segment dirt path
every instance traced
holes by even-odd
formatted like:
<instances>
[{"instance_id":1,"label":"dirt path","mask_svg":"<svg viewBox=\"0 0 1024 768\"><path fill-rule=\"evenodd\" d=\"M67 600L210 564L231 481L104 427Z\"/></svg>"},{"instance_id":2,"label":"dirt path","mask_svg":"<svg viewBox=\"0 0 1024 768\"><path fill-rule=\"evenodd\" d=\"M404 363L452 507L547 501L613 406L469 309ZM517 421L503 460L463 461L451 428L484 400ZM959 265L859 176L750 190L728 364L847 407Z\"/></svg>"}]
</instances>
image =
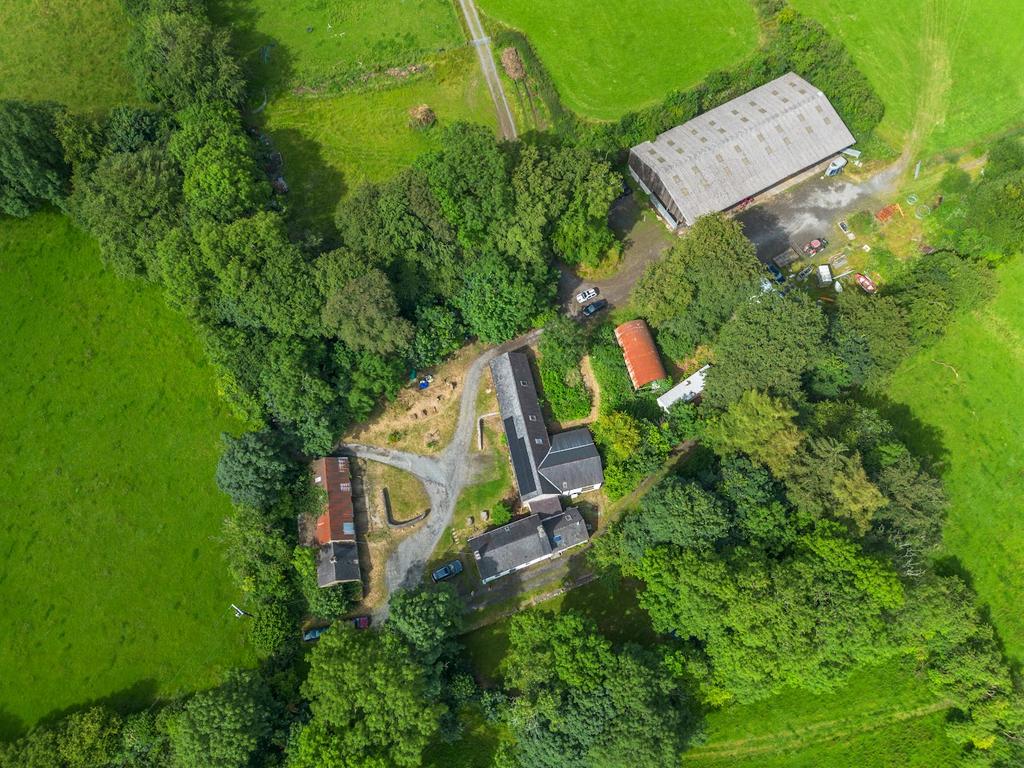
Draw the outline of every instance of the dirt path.
<instances>
[{"instance_id":1,"label":"dirt path","mask_svg":"<svg viewBox=\"0 0 1024 768\"><path fill-rule=\"evenodd\" d=\"M452 520L456 502L463 488L472 481L476 467L471 451L476 427L476 400L482 378L489 362L499 354L534 342L541 331L534 330L501 346L487 350L472 362L463 380L458 423L452 440L438 456L428 456L381 447L361 444L348 444L341 446L342 451L364 459L380 462L411 473L424 483L431 506L424 525L401 540L388 559L385 568L385 582L388 595L401 588L413 587L421 581L428 560ZM375 618L382 620L388 614L385 600L375 612Z\"/></svg>"},{"instance_id":2,"label":"dirt path","mask_svg":"<svg viewBox=\"0 0 1024 768\"><path fill-rule=\"evenodd\" d=\"M744 758L773 753L790 753L816 743L844 741L853 736L933 714L949 708L949 702L937 702L907 710L895 710L865 713L861 721L839 719L818 722L780 732L711 744L706 747L698 747L683 755L683 763L701 761L706 759L717 760Z\"/></svg>"},{"instance_id":3,"label":"dirt path","mask_svg":"<svg viewBox=\"0 0 1024 768\"><path fill-rule=\"evenodd\" d=\"M489 37L487 37L480 21L474 0L458 0L471 38L469 43L474 46L497 114L499 124L503 137L508 140L515 140L517 136L516 126L499 76L495 65Z\"/></svg>"}]
</instances>

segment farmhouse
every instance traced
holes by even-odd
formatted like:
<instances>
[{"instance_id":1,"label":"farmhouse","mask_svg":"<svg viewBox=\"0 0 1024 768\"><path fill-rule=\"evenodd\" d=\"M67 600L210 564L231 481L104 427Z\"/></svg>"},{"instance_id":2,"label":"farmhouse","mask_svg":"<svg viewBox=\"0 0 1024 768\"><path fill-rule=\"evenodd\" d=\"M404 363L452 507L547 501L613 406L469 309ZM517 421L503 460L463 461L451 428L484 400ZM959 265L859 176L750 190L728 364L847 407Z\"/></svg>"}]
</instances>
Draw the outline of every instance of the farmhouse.
<instances>
[{"instance_id":1,"label":"farmhouse","mask_svg":"<svg viewBox=\"0 0 1024 768\"><path fill-rule=\"evenodd\" d=\"M668 411L676 402L690 402L698 398L704 390L706 375L711 366L705 365L693 374L671 388L657 399L657 403L663 410Z\"/></svg>"},{"instance_id":2,"label":"farmhouse","mask_svg":"<svg viewBox=\"0 0 1024 768\"><path fill-rule=\"evenodd\" d=\"M589 430L583 427L550 436L545 425L528 357L524 352L508 352L493 360L490 366L517 487L522 501L534 511L560 510L559 496L573 496L600 488L604 480L600 457Z\"/></svg>"},{"instance_id":3,"label":"farmhouse","mask_svg":"<svg viewBox=\"0 0 1024 768\"><path fill-rule=\"evenodd\" d=\"M317 574L319 587L327 587L346 582L359 582L361 578L355 532L354 509L349 459L345 457L320 457L313 462L313 472L314 484L326 490L326 499L323 511L316 521L315 536L317 548Z\"/></svg>"},{"instance_id":4,"label":"farmhouse","mask_svg":"<svg viewBox=\"0 0 1024 768\"><path fill-rule=\"evenodd\" d=\"M630 149L628 168L671 229L692 225L701 215L726 210L797 175L851 146L856 141L824 94L802 78L791 72Z\"/></svg>"},{"instance_id":5,"label":"farmhouse","mask_svg":"<svg viewBox=\"0 0 1024 768\"><path fill-rule=\"evenodd\" d=\"M539 562L556 556L569 549L585 543L589 538L585 524L577 508L570 508L550 515L531 514L499 528L483 533L468 540L481 580L485 584Z\"/></svg>"},{"instance_id":6,"label":"farmhouse","mask_svg":"<svg viewBox=\"0 0 1024 768\"><path fill-rule=\"evenodd\" d=\"M615 330L616 339L622 350L628 373L634 388L638 390L653 383L666 379L667 375L648 327L645 321L639 319L620 324Z\"/></svg>"}]
</instances>

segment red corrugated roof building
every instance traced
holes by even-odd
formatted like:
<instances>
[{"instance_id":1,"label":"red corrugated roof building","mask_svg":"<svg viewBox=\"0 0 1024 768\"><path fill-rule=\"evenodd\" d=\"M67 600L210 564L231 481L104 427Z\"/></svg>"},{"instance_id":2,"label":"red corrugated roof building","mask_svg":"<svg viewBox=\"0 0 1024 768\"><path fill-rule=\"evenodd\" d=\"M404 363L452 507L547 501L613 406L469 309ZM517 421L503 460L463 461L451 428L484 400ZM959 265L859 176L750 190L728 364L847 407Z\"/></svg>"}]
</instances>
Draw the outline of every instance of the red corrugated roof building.
<instances>
[{"instance_id":1,"label":"red corrugated roof building","mask_svg":"<svg viewBox=\"0 0 1024 768\"><path fill-rule=\"evenodd\" d=\"M640 389L654 382L665 379L667 375L645 320L638 319L622 324L615 329L615 336L622 350L629 375L635 389Z\"/></svg>"},{"instance_id":2,"label":"red corrugated roof building","mask_svg":"<svg viewBox=\"0 0 1024 768\"><path fill-rule=\"evenodd\" d=\"M318 518L316 524L316 534L317 544L322 546L332 542L355 542L354 513L351 474L349 459L345 457L323 457L313 461L313 471L314 483L326 491L327 499L323 513Z\"/></svg>"}]
</instances>

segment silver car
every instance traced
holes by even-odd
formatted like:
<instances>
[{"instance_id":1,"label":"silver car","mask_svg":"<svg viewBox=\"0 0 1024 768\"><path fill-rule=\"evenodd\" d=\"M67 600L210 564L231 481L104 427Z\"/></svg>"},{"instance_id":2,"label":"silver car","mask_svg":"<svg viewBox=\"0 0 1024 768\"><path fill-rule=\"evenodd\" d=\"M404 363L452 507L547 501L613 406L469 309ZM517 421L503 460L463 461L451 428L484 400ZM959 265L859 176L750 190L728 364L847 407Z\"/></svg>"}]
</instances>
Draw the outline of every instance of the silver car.
<instances>
[{"instance_id":1,"label":"silver car","mask_svg":"<svg viewBox=\"0 0 1024 768\"><path fill-rule=\"evenodd\" d=\"M597 288L592 287L584 290L575 295L575 300L580 304L584 304L598 296L599 292Z\"/></svg>"}]
</instances>

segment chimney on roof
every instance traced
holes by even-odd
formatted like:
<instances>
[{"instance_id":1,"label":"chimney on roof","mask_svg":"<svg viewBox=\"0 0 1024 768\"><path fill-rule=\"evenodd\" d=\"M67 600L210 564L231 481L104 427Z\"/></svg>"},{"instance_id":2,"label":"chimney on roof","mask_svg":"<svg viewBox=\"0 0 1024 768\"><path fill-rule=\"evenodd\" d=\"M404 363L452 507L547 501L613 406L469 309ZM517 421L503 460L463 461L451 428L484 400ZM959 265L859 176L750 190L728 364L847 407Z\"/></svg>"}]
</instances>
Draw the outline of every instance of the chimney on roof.
<instances>
[{"instance_id":1,"label":"chimney on roof","mask_svg":"<svg viewBox=\"0 0 1024 768\"><path fill-rule=\"evenodd\" d=\"M330 558L330 562L333 566L337 564L337 556L332 554Z\"/></svg>"},{"instance_id":2,"label":"chimney on roof","mask_svg":"<svg viewBox=\"0 0 1024 768\"><path fill-rule=\"evenodd\" d=\"M482 556L480 551L478 550L474 550L473 555L474 553L474 559L478 561L482 559Z\"/></svg>"}]
</instances>

